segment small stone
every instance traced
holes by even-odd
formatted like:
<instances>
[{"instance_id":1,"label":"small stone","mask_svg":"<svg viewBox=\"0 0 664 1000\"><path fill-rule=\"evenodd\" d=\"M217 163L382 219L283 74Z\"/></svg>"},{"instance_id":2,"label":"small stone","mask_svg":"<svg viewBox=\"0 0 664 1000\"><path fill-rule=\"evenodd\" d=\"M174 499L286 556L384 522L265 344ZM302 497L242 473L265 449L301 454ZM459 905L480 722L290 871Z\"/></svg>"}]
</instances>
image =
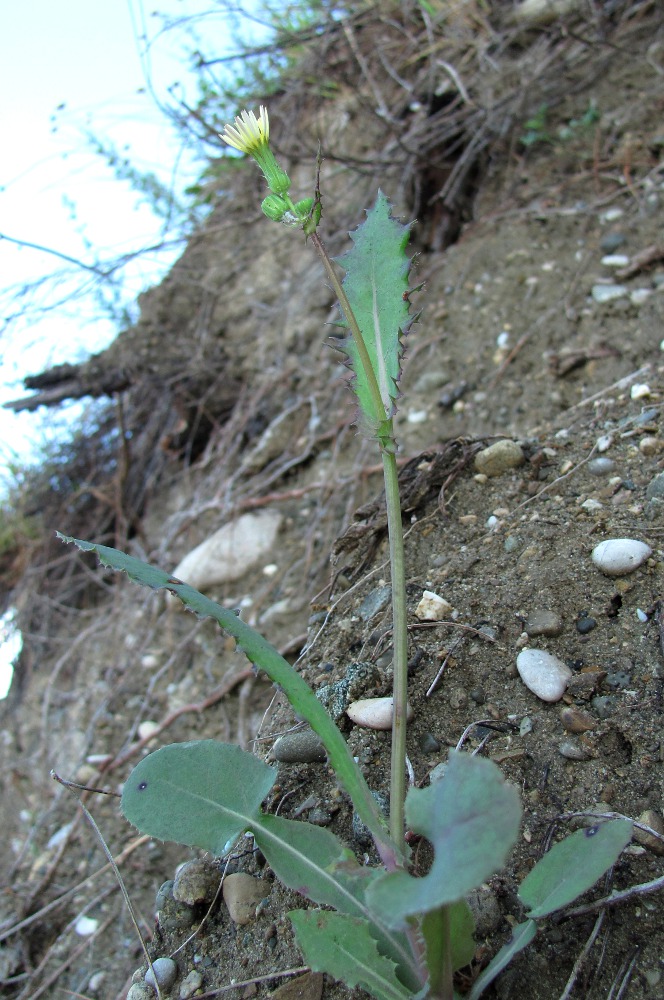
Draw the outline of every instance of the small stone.
<instances>
[{"instance_id":1,"label":"small stone","mask_svg":"<svg viewBox=\"0 0 664 1000\"><path fill-rule=\"evenodd\" d=\"M203 979L200 973L193 969L185 978L181 984L179 994L179 1000L188 1000L195 995L196 991L202 987Z\"/></svg>"},{"instance_id":2,"label":"small stone","mask_svg":"<svg viewBox=\"0 0 664 1000\"><path fill-rule=\"evenodd\" d=\"M592 559L594 563L603 574L612 577L622 576L631 573L642 565L652 554L652 549L644 542L632 539L621 538L623 539L608 539L598 544L592 551Z\"/></svg>"},{"instance_id":3,"label":"small stone","mask_svg":"<svg viewBox=\"0 0 664 1000\"><path fill-rule=\"evenodd\" d=\"M569 760L578 761L584 761L590 758L590 753L581 745L571 740L564 740L559 746L559 754Z\"/></svg>"},{"instance_id":4,"label":"small stone","mask_svg":"<svg viewBox=\"0 0 664 1000\"><path fill-rule=\"evenodd\" d=\"M393 697L388 697L361 699L350 704L346 711L348 716L355 724L365 728L380 730L388 730L392 728L393 710ZM407 705L407 720L411 720L413 716L413 711L410 705Z\"/></svg>"},{"instance_id":5,"label":"small stone","mask_svg":"<svg viewBox=\"0 0 664 1000\"><path fill-rule=\"evenodd\" d=\"M664 500L664 472L660 472L651 480L646 489L646 496L648 500Z\"/></svg>"},{"instance_id":6,"label":"small stone","mask_svg":"<svg viewBox=\"0 0 664 1000\"><path fill-rule=\"evenodd\" d=\"M572 671L554 655L542 650L531 648L526 648L519 653L516 663L518 672L523 682L529 690L542 700L548 702L555 702L560 700L572 675Z\"/></svg>"},{"instance_id":7,"label":"small stone","mask_svg":"<svg viewBox=\"0 0 664 1000\"><path fill-rule=\"evenodd\" d=\"M486 694L485 690L481 687L474 687L470 692L470 696L473 701L478 705L483 705L486 701Z\"/></svg>"},{"instance_id":8,"label":"small stone","mask_svg":"<svg viewBox=\"0 0 664 1000\"><path fill-rule=\"evenodd\" d=\"M384 586L372 590L364 599L361 603L358 609L358 615L364 621L368 621L385 609L390 602L391 598L391 586Z\"/></svg>"},{"instance_id":9,"label":"small stone","mask_svg":"<svg viewBox=\"0 0 664 1000\"><path fill-rule=\"evenodd\" d=\"M626 238L624 234L619 232L612 232L605 235L600 242L600 249L606 254L613 254L617 249L625 244Z\"/></svg>"},{"instance_id":10,"label":"small stone","mask_svg":"<svg viewBox=\"0 0 664 1000\"><path fill-rule=\"evenodd\" d=\"M332 821L332 817L331 813L324 809L319 807L316 807L310 811L307 818L308 822L314 825L324 827L328 826Z\"/></svg>"},{"instance_id":11,"label":"small stone","mask_svg":"<svg viewBox=\"0 0 664 1000\"><path fill-rule=\"evenodd\" d=\"M419 744L421 751L425 754L430 754L438 752L442 746L440 742L431 732L424 732L419 740Z\"/></svg>"},{"instance_id":12,"label":"small stone","mask_svg":"<svg viewBox=\"0 0 664 1000\"><path fill-rule=\"evenodd\" d=\"M606 456L599 456L589 461L587 466L589 473L595 476L607 476L614 470L615 466L614 460Z\"/></svg>"},{"instance_id":13,"label":"small stone","mask_svg":"<svg viewBox=\"0 0 664 1000\"><path fill-rule=\"evenodd\" d=\"M364 823L357 812L353 810L352 819L352 828L353 834L359 845L363 847L369 847L374 843L372 836L368 828ZM387 817L389 813L389 798L381 792L372 789L371 793L383 815Z\"/></svg>"},{"instance_id":14,"label":"small stone","mask_svg":"<svg viewBox=\"0 0 664 1000\"><path fill-rule=\"evenodd\" d=\"M129 989L127 993L126 1000L154 1000L156 993L153 987L147 983L143 982L133 984Z\"/></svg>"},{"instance_id":15,"label":"small stone","mask_svg":"<svg viewBox=\"0 0 664 1000\"><path fill-rule=\"evenodd\" d=\"M169 991L175 982L177 975L177 965L173 959L166 957L160 957L152 961L152 968L148 968L145 977L145 983L153 987L158 984L160 990Z\"/></svg>"},{"instance_id":16,"label":"small stone","mask_svg":"<svg viewBox=\"0 0 664 1000\"><path fill-rule=\"evenodd\" d=\"M590 731L596 727L596 721L587 713L573 706L567 706L561 710L560 716L563 727L569 732L577 734Z\"/></svg>"},{"instance_id":17,"label":"small stone","mask_svg":"<svg viewBox=\"0 0 664 1000\"><path fill-rule=\"evenodd\" d=\"M193 860L182 865L178 871L175 878L172 891L173 897L177 902L192 906L212 902L218 890L221 878L219 869L208 862L200 860Z\"/></svg>"},{"instance_id":18,"label":"small stone","mask_svg":"<svg viewBox=\"0 0 664 1000\"><path fill-rule=\"evenodd\" d=\"M492 890L486 887L481 887L471 891L466 898L474 918L476 939L488 938L498 930L503 920L502 912L495 894Z\"/></svg>"},{"instance_id":19,"label":"small stone","mask_svg":"<svg viewBox=\"0 0 664 1000\"><path fill-rule=\"evenodd\" d=\"M514 441L508 439L499 441L477 453L474 462L474 466L477 473L492 477L498 476L505 472L522 465L525 460L523 449Z\"/></svg>"},{"instance_id":20,"label":"small stone","mask_svg":"<svg viewBox=\"0 0 664 1000\"><path fill-rule=\"evenodd\" d=\"M324 746L317 734L311 728L296 732L286 734L275 741L271 752L275 759L283 763L305 763L324 762L327 757Z\"/></svg>"},{"instance_id":21,"label":"small stone","mask_svg":"<svg viewBox=\"0 0 664 1000\"><path fill-rule=\"evenodd\" d=\"M139 739L144 740L151 739L149 738L159 731L159 724L152 720L144 720L137 726L137 732Z\"/></svg>"},{"instance_id":22,"label":"small stone","mask_svg":"<svg viewBox=\"0 0 664 1000\"><path fill-rule=\"evenodd\" d=\"M609 268L623 268L629 265L629 257L623 254L618 254L612 253L602 257L601 262L602 265Z\"/></svg>"},{"instance_id":23,"label":"small stone","mask_svg":"<svg viewBox=\"0 0 664 1000\"><path fill-rule=\"evenodd\" d=\"M591 705L594 711L600 720L604 720L609 718L617 708L618 702L616 697L612 695L603 695L595 697L591 700Z\"/></svg>"},{"instance_id":24,"label":"small stone","mask_svg":"<svg viewBox=\"0 0 664 1000\"><path fill-rule=\"evenodd\" d=\"M552 637L561 634L563 627L563 622L561 616L554 612L549 610L536 610L529 615L525 625L525 630L529 637L542 636L548 636Z\"/></svg>"},{"instance_id":25,"label":"small stone","mask_svg":"<svg viewBox=\"0 0 664 1000\"><path fill-rule=\"evenodd\" d=\"M95 933L99 926L99 921L95 918L91 918L85 915L81 915L76 921L74 925L74 929L76 934L82 937L86 937Z\"/></svg>"},{"instance_id":26,"label":"small stone","mask_svg":"<svg viewBox=\"0 0 664 1000\"><path fill-rule=\"evenodd\" d=\"M639 829L635 827L633 835L634 839L648 849L660 856L664 855L664 841L645 831ZM656 833L664 836L664 821L659 813L651 809L646 809L638 818L638 822L650 827Z\"/></svg>"},{"instance_id":27,"label":"small stone","mask_svg":"<svg viewBox=\"0 0 664 1000\"><path fill-rule=\"evenodd\" d=\"M262 899L269 894L269 886L265 883L246 873L239 872L226 876L223 883L223 897L232 920L237 926L243 926L253 921L256 916L256 908Z\"/></svg>"},{"instance_id":28,"label":"small stone","mask_svg":"<svg viewBox=\"0 0 664 1000\"><path fill-rule=\"evenodd\" d=\"M595 619L585 613L581 613L576 622L576 628L580 635L586 635L596 628L597 622Z\"/></svg>"},{"instance_id":29,"label":"small stone","mask_svg":"<svg viewBox=\"0 0 664 1000\"><path fill-rule=\"evenodd\" d=\"M630 398L633 400L637 400L647 398L652 394L649 385L642 383L638 383L631 386L630 391Z\"/></svg>"},{"instance_id":30,"label":"small stone","mask_svg":"<svg viewBox=\"0 0 664 1000\"><path fill-rule=\"evenodd\" d=\"M664 439L654 436L645 436L639 440L639 449L642 454L647 457L658 455L664 448Z\"/></svg>"},{"instance_id":31,"label":"small stone","mask_svg":"<svg viewBox=\"0 0 664 1000\"><path fill-rule=\"evenodd\" d=\"M321 1000L324 980L323 974L318 972L309 972L304 975L288 980L281 986L269 995L269 1000Z\"/></svg>"},{"instance_id":32,"label":"small stone","mask_svg":"<svg viewBox=\"0 0 664 1000\"><path fill-rule=\"evenodd\" d=\"M420 601L415 610L415 614L418 619L424 621L441 621L450 615L453 609L451 604L443 598L431 591L425 590Z\"/></svg>"},{"instance_id":33,"label":"small stone","mask_svg":"<svg viewBox=\"0 0 664 1000\"><path fill-rule=\"evenodd\" d=\"M448 703L453 710L459 710L466 707L468 703L468 696L465 690L459 686L451 689L448 696Z\"/></svg>"},{"instance_id":34,"label":"small stone","mask_svg":"<svg viewBox=\"0 0 664 1000\"><path fill-rule=\"evenodd\" d=\"M617 299L628 296L628 290L626 286L617 284L598 284L593 286L591 291L592 297L598 304L608 303Z\"/></svg>"}]
</instances>

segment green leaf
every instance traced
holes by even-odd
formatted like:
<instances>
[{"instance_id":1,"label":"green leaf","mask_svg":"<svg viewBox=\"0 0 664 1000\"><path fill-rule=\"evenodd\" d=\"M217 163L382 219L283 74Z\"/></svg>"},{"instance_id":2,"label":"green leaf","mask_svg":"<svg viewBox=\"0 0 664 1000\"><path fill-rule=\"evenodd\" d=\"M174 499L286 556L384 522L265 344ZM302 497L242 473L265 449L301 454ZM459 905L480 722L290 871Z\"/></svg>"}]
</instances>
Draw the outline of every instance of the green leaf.
<instances>
[{"instance_id":1,"label":"green leaf","mask_svg":"<svg viewBox=\"0 0 664 1000\"><path fill-rule=\"evenodd\" d=\"M305 823L262 814L258 825L252 827L255 840L279 879L287 886L319 904L329 905L341 912L366 921L372 925L372 932L383 954L389 956L398 966L404 980L412 984L416 982L417 972L411 949L403 935L388 928L379 915L373 914L365 903L366 887L381 874L380 870L359 865L354 856L330 831Z\"/></svg>"},{"instance_id":2,"label":"green leaf","mask_svg":"<svg viewBox=\"0 0 664 1000\"><path fill-rule=\"evenodd\" d=\"M288 661L256 631L240 619L234 612L222 607L190 586L170 576L165 572L112 548L63 535L58 532L58 537L86 552L95 552L103 565L115 570L125 572L133 581L156 590L165 590L175 595L200 618L212 618L227 632L234 637L249 660L268 675L273 682L281 687L295 712L308 723L323 741L332 767L339 782L351 798L358 814L373 835L382 858L394 862L400 854L400 850L389 838L383 817L370 790L341 733L311 689Z\"/></svg>"},{"instance_id":3,"label":"green leaf","mask_svg":"<svg viewBox=\"0 0 664 1000\"><path fill-rule=\"evenodd\" d=\"M529 910L529 918L543 917L567 905L589 889L615 862L632 837L632 824L627 819L602 822L577 831L556 844L551 849L535 866L521 884L518 895L522 902Z\"/></svg>"},{"instance_id":4,"label":"green leaf","mask_svg":"<svg viewBox=\"0 0 664 1000\"><path fill-rule=\"evenodd\" d=\"M353 384L368 433L375 435L387 419L393 415L400 376L403 351L401 335L407 333L413 319L409 316L408 281L410 262L405 252L410 229L392 218L390 202L379 190L373 209L368 211L366 221L350 234L354 247L336 260L346 271L343 287L361 331L378 387L382 410L378 409L353 336L348 336L342 345L355 376Z\"/></svg>"},{"instance_id":5,"label":"green leaf","mask_svg":"<svg viewBox=\"0 0 664 1000\"><path fill-rule=\"evenodd\" d=\"M277 771L235 745L206 740L168 745L149 755L134 768L124 786L121 807L126 819L140 831L154 837L204 849L218 856L224 853L226 844L257 823L261 803L274 784Z\"/></svg>"},{"instance_id":6,"label":"green leaf","mask_svg":"<svg viewBox=\"0 0 664 1000\"><path fill-rule=\"evenodd\" d=\"M518 953L530 944L536 935L537 929L535 921L529 920L516 926L509 941L502 947L477 979L468 995L467 1000L478 1000L483 991L507 966Z\"/></svg>"},{"instance_id":7,"label":"green leaf","mask_svg":"<svg viewBox=\"0 0 664 1000\"><path fill-rule=\"evenodd\" d=\"M403 926L407 917L424 913L460 899L502 866L517 836L521 813L517 790L506 782L498 767L490 761L462 753L452 752L445 777L424 789L411 788L406 799L406 819L410 828L428 839L434 847L435 855L431 870L423 878L414 878L402 871L385 874L367 889L367 901L373 910L384 914L391 927Z\"/></svg>"},{"instance_id":8,"label":"green leaf","mask_svg":"<svg viewBox=\"0 0 664 1000\"><path fill-rule=\"evenodd\" d=\"M412 1000L412 993L401 984L396 975L395 963L381 954L366 922L341 914L316 910L297 910L288 913L295 930L297 941L307 963L313 971L324 972L342 981L350 988L359 986L380 1000Z\"/></svg>"},{"instance_id":9,"label":"green leaf","mask_svg":"<svg viewBox=\"0 0 664 1000\"><path fill-rule=\"evenodd\" d=\"M469 964L474 957L476 948L474 937L475 922L468 903L463 899L457 902L431 911L423 917L422 928L426 950L426 962L429 973L429 985L430 993L435 996L441 996L441 985L444 980L446 950L444 946L445 936L449 934L450 948L450 960L451 970L455 971Z\"/></svg>"}]
</instances>

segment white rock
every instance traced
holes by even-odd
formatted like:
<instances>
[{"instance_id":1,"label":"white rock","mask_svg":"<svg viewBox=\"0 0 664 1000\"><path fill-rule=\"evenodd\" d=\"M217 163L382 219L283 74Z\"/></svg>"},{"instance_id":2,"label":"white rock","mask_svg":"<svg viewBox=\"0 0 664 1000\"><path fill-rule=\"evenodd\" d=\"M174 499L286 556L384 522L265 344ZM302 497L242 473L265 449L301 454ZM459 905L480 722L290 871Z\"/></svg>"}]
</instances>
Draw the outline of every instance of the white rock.
<instances>
[{"instance_id":1,"label":"white rock","mask_svg":"<svg viewBox=\"0 0 664 1000\"><path fill-rule=\"evenodd\" d=\"M82 937L86 937L95 933L99 926L99 920L82 915L75 921L74 929L76 934Z\"/></svg>"},{"instance_id":2,"label":"white rock","mask_svg":"<svg viewBox=\"0 0 664 1000\"><path fill-rule=\"evenodd\" d=\"M225 525L183 558L173 572L174 577L198 589L203 589L240 578L264 556L273 555L276 538L282 521L282 515L273 511L245 514L229 524Z\"/></svg>"},{"instance_id":3,"label":"white rock","mask_svg":"<svg viewBox=\"0 0 664 1000\"><path fill-rule=\"evenodd\" d=\"M598 303L606 303L624 297L628 296L628 290L625 285L608 284L604 285L594 285L591 292L593 299Z\"/></svg>"},{"instance_id":4,"label":"white rock","mask_svg":"<svg viewBox=\"0 0 664 1000\"><path fill-rule=\"evenodd\" d=\"M651 388L646 384L635 384L631 386L630 393L630 399L636 400L649 397L651 394Z\"/></svg>"},{"instance_id":5,"label":"white rock","mask_svg":"<svg viewBox=\"0 0 664 1000\"><path fill-rule=\"evenodd\" d=\"M141 740L148 739L158 731L160 727L158 723L152 720L145 720L138 725L137 732L138 735Z\"/></svg>"},{"instance_id":6,"label":"white rock","mask_svg":"<svg viewBox=\"0 0 664 1000\"><path fill-rule=\"evenodd\" d=\"M420 601L415 610L415 614L418 619L424 621L442 621L445 617L450 615L453 609L448 601L431 591L425 590Z\"/></svg>"},{"instance_id":7,"label":"white rock","mask_svg":"<svg viewBox=\"0 0 664 1000\"><path fill-rule=\"evenodd\" d=\"M492 477L498 476L511 469L516 468L523 464L525 460L523 451L517 442L508 439L498 441L477 453L474 460L474 465L476 472Z\"/></svg>"},{"instance_id":8,"label":"white rock","mask_svg":"<svg viewBox=\"0 0 664 1000\"><path fill-rule=\"evenodd\" d=\"M393 710L393 697L388 697L363 699L351 703L346 710L349 718L355 723L360 726L377 730L388 730L392 728ZM406 712L408 720L412 719L413 711L409 704Z\"/></svg>"},{"instance_id":9,"label":"white rock","mask_svg":"<svg viewBox=\"0 0 664 1000\"><path fill-rule=\"evenodd\" d=\"M556 702L560 700L572 675L572 671L560 660L555 656L543 650L532 648L526 648L519 653L516 663L519 674L524 683L529 690L542 700L548 702Z\"/></svg>"},{"instance_id":10,"label":"white rock","mask_svg":"<svg viewBox=\"0 0 664 1000\"><path fill-rule=\"evenodd\" d=\"M623 254L609 254L601 257L601 264L606 267L613 268L622 268L628 266L629 262L629 258Z\"/></svg>"},{"instance_id":11,"label":"white rock","mask_svg":"<svg viewBox=\"0 0 664 1000\"><path fill-rule=\"evenodd\" d=\"M652 555L652 549L644 542L632 539L624 538L620 539L608 539L598 544L592 551L592 560L601 572L610 577L622 576L632 572L641 566Z\"/></svg>"}]
</instances>

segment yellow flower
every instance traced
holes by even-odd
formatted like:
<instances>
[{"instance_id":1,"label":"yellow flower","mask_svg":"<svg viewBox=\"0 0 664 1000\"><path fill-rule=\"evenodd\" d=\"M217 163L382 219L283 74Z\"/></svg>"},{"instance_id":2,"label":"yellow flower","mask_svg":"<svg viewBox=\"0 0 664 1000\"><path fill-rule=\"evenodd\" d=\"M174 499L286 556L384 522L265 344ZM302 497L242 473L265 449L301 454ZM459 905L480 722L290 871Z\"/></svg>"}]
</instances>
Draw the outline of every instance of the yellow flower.
<instances>
[{"instance_id":1,"label":"yellow flower","mask_svg":"<svg viewBox=\"0 0 664 1000\"><path fill-rule=\"evenodd\" d=\"M242 152L252 154L262 146L268 147L269 139L269 119L266 107L260 106L258 119L253 111L243 110L239 116L235 118L235 125L226 125L221 137L225 142Z\"/></svg>"},{"instance_id":2,"label":"yellow flower","mask_svg":"<svg viewBox=\"0 0 664 1000\"><path fill-rule=\"evenodd\" d=\"M279 166L269 146L269 121L267 111L264 107L260 106L258 119L253 111L244 110L235 119L234 125L226 124L220 137L228 144L241 152L249 154L256 160L264 175L270 190L276 195L282 196L287 194L290 188L290 178Z\"/></svg>"}]
</instances>

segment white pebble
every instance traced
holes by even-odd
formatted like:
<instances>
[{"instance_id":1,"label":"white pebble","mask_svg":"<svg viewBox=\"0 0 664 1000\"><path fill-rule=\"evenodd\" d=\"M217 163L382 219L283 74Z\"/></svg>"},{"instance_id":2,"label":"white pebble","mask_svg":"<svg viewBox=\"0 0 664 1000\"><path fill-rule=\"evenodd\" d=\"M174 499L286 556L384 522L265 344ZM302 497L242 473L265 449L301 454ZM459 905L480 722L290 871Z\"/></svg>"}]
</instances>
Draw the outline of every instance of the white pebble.
<instances>
[{"instance_id":1,"label":"white pebble","mask_svg":"<svg viewBox=\"0 0 664 1000\"><path fill-rule=\"evenodd\" d=\"M623 254L609 254L602 257L601 260L602 265L606 267L620 268L625 267L629 264L629 258Z\"/></svg>"},{"instance_id":2,"label":"white pebble","mask_svg":"<svg viewBox=\"0 0 664 1000\"><path fill-rule=\"evenodd\" d=\"M415 614L418 619L424 621L440 621L449 616L453 609L449 602L435 593L427 590L425 590L420 601L415 610Z\"/></svg>"},{"instance_id":3,"label":"white pebble","mask_svg":"<svg viewBox=\"0 0 664 1000\"><path fill-rule=\"evenodd\" d=\"M636 400L649 397L651 394L651 388L646 384L634 384L630 390L630 397L632 400Z\"/></svg>"},{"instance_id":4,"label":"white pebble","mask_svg":"<svg viewBox=\"0 0 664 1000\"><path fill-rule=\"evenodd\" d=\"M603 574L613 577L622 576L632 572L641 566L652 555L652 549L644 542L632 539L608 539L598 544L592 551L592 559L594 563Z\"/></svg>"},{"instance_id":5,"label":"white pebble","mask_svg":"<svg viewBox=\"0 0 664 1000\"><path fill-rule=\"evenodd\" d=\"M594 300L598 303L605 303L610 302L628 295L628 289L623 285L612 284L602 285L593 285L591 293Z\"/></svg>"},{"instance_id":6,"label":"white pebble","mask_svg":"<svg viewBox=\"0 0 664 1000\"><path fill-rule=\"evenodd\" d=\"M158 732L159 728L160 728L158 723L152 720L145 720L138 725L137 733L140 739L142 740L150 738L153 735Z\"/></svg>"},{"instance_id":7,"label":"white pebble","mask_svg":"<svg viewBox=\"0 0 664 1000\"><path fill-rule=\"evenodd\" d=\"M611 435L603 435L598 438L596 442L596 446L597 450L601 453L607 451L613 443L613 439Z\"/></svg>"},{"instance_id":8,"label":"white pebble","mask_svg":"<svg viewBox=\"0 0 664 1000\"><path fill-rule=\"evenodd\" d=\"M99 926L99 920L82 915L75 921L74 929L76 934L82 937L86 937L95 933Z\"/></svg>"},{"instance_id":9,"label":"white pebble","mask_svg":"<svg viewBox=\"0 0 664 1000\"><path fill-rule=\"evenodd\" d=\"M353 722L362 727L378 730L388 730L392 728L393 710L393 697L388 697L361 699L350 704L347 709L347 715ZM407 716L408 720L412 719L413 713L412 708L408 704Z\"/></svg>"},{"instance_id":10,"label":"white pebble","mask_svg":"<svg viewBox=\"0 0 664 1000\"><path fill-rule=\"evenodd\" d=\"M563 662L553 655L543 650L532 648L526 648L518 655L516 663L519 674L526 687L539 698L546 702L557 702L562 698L569 680L572 676L572 672Z\"/></svg>"}]
</instances>

